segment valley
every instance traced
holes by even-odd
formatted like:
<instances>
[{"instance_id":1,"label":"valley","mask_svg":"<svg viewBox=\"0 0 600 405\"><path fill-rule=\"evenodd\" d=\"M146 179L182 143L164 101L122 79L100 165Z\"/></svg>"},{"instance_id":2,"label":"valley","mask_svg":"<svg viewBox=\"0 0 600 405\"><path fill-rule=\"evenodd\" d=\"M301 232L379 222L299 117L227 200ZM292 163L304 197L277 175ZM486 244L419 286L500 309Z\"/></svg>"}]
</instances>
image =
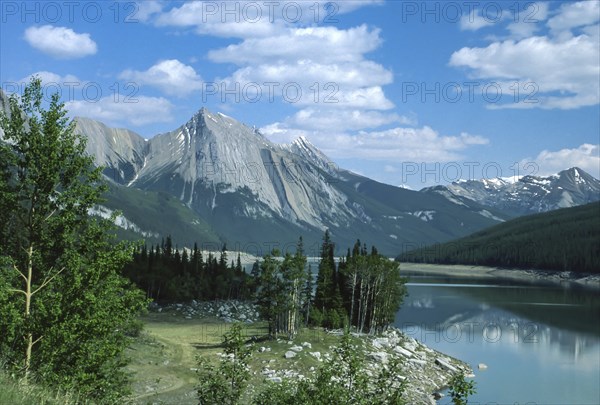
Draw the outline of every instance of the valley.
<instances>
[{"instance_id":1,"label":"valley","mask_svg":"<svg viewBox=\"0 0 600 405\"><path fill-rule=\"evenodd\" d=\"M171 1L157 0L58 2L0 0L0 405L447 405L488 404L600 405L600 119L600 0L529 2L469 2L366 0L344 1Z\"/></svg>"}]
</instances>

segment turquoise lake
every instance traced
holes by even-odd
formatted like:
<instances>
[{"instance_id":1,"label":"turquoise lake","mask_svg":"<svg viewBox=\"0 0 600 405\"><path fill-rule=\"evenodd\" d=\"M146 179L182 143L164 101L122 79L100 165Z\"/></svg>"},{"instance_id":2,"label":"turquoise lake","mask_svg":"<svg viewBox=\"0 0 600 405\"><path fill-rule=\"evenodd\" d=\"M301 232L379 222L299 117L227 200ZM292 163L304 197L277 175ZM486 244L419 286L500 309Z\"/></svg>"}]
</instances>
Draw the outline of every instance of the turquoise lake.
<instances>
[{"instance_id":1,"label":"turquoise lake","mask_svg":"<svg viewBox=\"0 0 600 405\"><path fill-rule=\"evenodd\" d=\"M469 363L474 370L477 394L470 398L469 404L523 404L536 405L571 404L600 404L600 295L597 291L570 286L485 279L463 279L443 276L415 275L409 277L408 294L394 324L409 335L435 349ZM446 396L438 402L447 405L451 400ZM478 369L479 362L487 365L487 369Z\"/></svg>"}]
</instances>

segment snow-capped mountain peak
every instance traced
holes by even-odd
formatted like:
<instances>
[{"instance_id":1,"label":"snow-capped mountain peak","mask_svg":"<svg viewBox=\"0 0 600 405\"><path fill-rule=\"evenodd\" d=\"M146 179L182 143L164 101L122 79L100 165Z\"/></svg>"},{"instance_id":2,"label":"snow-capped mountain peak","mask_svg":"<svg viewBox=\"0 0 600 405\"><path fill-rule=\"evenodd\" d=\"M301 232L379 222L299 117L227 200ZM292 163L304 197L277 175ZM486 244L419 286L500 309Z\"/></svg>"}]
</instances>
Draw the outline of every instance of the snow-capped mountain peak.
<instances>
[{"instance_id":1,"label":"snow-capped mountain peak","mask_svg":"<svg viewBox=\"0 0 600 405\"><path fill-rule=\"evenodd\" d=\"M447 186L440 186L427 188L421 191L439 193L453 202L460 201L456 197L466 198L484 205L502 210L510 215L519 215L549 211L554 209L570 207L600 200L600 181L579 168L574 167L549 176L539 176L529 175L516 178L502 178L462 181L455 182Z\"/></svg>"}]
</instances>

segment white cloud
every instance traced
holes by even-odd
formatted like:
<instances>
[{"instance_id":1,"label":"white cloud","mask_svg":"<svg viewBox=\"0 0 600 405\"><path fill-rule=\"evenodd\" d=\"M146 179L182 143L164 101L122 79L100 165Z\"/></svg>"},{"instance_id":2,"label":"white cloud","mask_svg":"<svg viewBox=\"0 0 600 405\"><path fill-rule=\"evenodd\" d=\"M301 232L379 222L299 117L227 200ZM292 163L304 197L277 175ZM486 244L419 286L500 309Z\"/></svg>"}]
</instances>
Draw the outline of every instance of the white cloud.
<instances>
[{"instance_id":1,"label":"white cloud","mask_svg":"<svg viewBox=\"0 0 600 405\"><path fill-rule=\"evenodd\" d=\"M301 110L284 122L288 134L296 127L300 132L333 128L337 131L367 129L391 123L404 123L402 116L377 112L393 109L394 105L385 95L383 87L393 82L393 72L364 57L382 45L381 30L364 25L343 29L333 25L331 20L342 14L370 5L382 4L382 0L361 0L356 1L325 3L286 1L267 3L244 1L227 3L191 1L162 13L156 20L156 25L186 28L190 28L198 34L237 38L241 41L208 52L208 57L211 62L232 64L238 67L229 76L218 78L207 84L216 90L221 102L251 102L264 101L290 104ZM330 23L326 26L319 26L326 18Z\"/></svg>"},{"instance_id":2,"label":"white cloud","mask_svg":"<svg viewBox=\"0 0 600 405\"><path fill-rule=\"evenodd\" d=\"M42 82L42 85L57 84L62 86L68 84L73 87L77 87L85 83L73 75L69 74L62 76L52 72L46 71L38 71L24 78L19 81L21 83L29 83L32 77L36 76L40 78Z\"/></svg>"},{"instance_id":3,"label":"white cloud","mask_svg":"<svg viewBox=\"0 0 600 405\"><path fill-rule=\"evenodd\" d=\"M541 29L541 25L537 23L545 21L548 17L549 3L545 2L539 2L535 3L526 3L526 6L524 10L520 10L519 14L513 15L513 22L508 25L507 28L511 35L509 36L513 39L521 39L529 37Z\"/></svg>"},{"instance_id":4,"label":"white cloud","mask_svg":"<svg viewBox=\"0 0 600 405\"><path fill-rule=\"evenodd\" d=\"M145 71L127 70L123 71L118 77L125 80L130 80L140 85L147 85L156 87L165 93L169 95L181 97L189 94L202 88L202 80L193 67L183 64L177 59L160 61Z\"/></svg>"},{"instance_id":5,"label":"white cloud","mask_svg":"<svg viewBox=\"0 0 600 405\"><path fill-rule=\"evenodd\" d=\"M304 137L312 139L315 139L315 131L309 131L301 129L295 128L291 128L284 124L279 122L276 122L260 128L260 132L264 135L269 138L273 141L279 143L288 143L288 144L292 142L300 137Z\"/></svg>"},{"instance_id":6,"label":"white cloud","mask_svg":"<svg viewBox=\"0 0 600 405\"><path fill-rule=\"evenodd\" d=\"M273 36L248 38L243 41L209 53L209 59L216 62L237 64L239 68L229 77L222 79L225 88L231 89L238 84L242 89L250 84L253 88L259 87L263 95L273 93L269 86L276 82L275 94L278 100L290 101L300 107L317 104L330 109L354 109L385 110L393 108L394 104L386 98L382 86L393 82L393 74L382 66L364 58L365 54L378 48L381 44L380 31L363 25L345 30L332 27L287 28ZM290 95L282 94L284 88L300 88L301 97L296 98L296 91Z\"/></svg>"},{"instance_id":7,"label":"white cloud","mask_svg":"<svg viewBox=\"0 0 600 405\"><path fill-rule=\"evenodd\" d=\"M600 145L583 144L578 147L571 149L566 148L556 151L543 150L536 158L525 159L520 163L523 168L525 164L533 162L539 167L538 175L549 175L573 167L578 167L589 173L596 178L600 178Z\"/></svg>"},{"instance_id":8,"label":"white cloud","mask_svg":"<svg viewBox=\"0 0 600 405\"><path fill-rule=\"evenodd\" d=\"M496 22L492 19L482 15L480 10L476 9L472 9L470 13L462 16L459 25L461 30L477 31L478 30L485 27L491 26Z\"/></svg>"},{"instance_id":9,"label":"white cloud","mask_svg":"<svg viewBox=\"0 0 600 405\"><path fill-rule=\"evenodd\" d=\"M258 7L258 12L254 13L253 5L243 9L244 2L212 2L192 1L184 3L181 7L175 7L168 11L159 15L156 20L156 26L171 26L184 28L189 27L195 28L196 33L203 35L211 35L223 37L235 37L239 38L270 35L274 33L282 26L278 23L272 24L269 19L269 8L261 3L255 3ZM233 13L228 13L227 10L233 10Z\"/></svg>"},{"instance_id":10,"label":"white cloud","mask_svg":"<svg viewBox=\"0 0 600 405\"><path fill-rule=\"evenodd\" d=\"M547 25L552 30L556 32L564 31L583 26L596 24L600 19L600 2L596 1L580 1L582 2L570 3L566 3L561 6L558 12L554 17L550 18Z\"/></svg>"},{"instance_id":11,"label":"white cloud","mask_svg":"<svg viewBox=\"0 0 600 405\"><path fill-rule=\"evenodd\" d=\"M33 47L53 57L61 59L74 59L96 54L97 50L97 46L88 33L79 34L68 28L64 27L56 27L49 25L45 25L40 27L31 27L25 30L25 40Z\"/></svg>"},{"instance_id":12,"label":"white cloud","mask_svg":"<svg viewBox=\"0 0 600 405\"><path fill-rule=\"evenodd\" d=\"M383 113L376 111L357 109L345 109L333 112L327 109L313 108L307 108L299 111L284 122L287 127L318 131L319 130L339 132L352 131L378 127L394 123L399 124L411 125L415 124L413 120L393 113Z\"/></svg>"},{"instance_id":13,"label":"white cloud","mask_svg":"<svg viewBox=\"0 0 600 405\"><path fill-rule=\"evenodd\" d=\"M142 22L146 22L150 20L154 16L161 13L163 9L163 4L161 1L153 0L145 0L143 1L137 1L135 13L131 17L132 19L137 20Z\"/></svg>"},{"instance_id":14,"label":"white cloud","mask_svg":"<svg viewBox=\"0 0 600 405\"><path fill-rule=\"evenodd\" d=\"M540 89L535 96L539 103L516 103L503 105L512 108L552 108L569 109L598 104L600 97L598 93L600 72L600 45L597 38L581 35L564 41L559 41L543 36L536 36L518 41L508 40L501 42L495 42L484 48L463 48L451 55L450 66L461 66L470 68L473 76L479 79L499 79L505 81L517 81L522 86L531 81Z\"/></svg>"},{"instance_id":15,"label":"white cloud","mask_svg":"<svg viewBox=\"0 0 600 405\"><path fill-rule=\"evenodd\" d=\"M343 62L357 62L363 60L363 54L377 49L381 45L380 30L376 29L370 30L365 24L357 27L345 30L341 30L335 27L315 27L287 29L277 35L259 38L249 38L238 44L234 44L221 49L209 52L209 57L212 61L234 63L238 65L249 64L259 64L267 60L280 61L316 60L323 64L327 64Z\"/></svg>"},{"instance_id":16,"label":"white cloud","mask_svg":"<svg viewBox=\"0 0 600 405\"><path fill-rule=\"evenodd\" d=\"M537 102L525 103L520 100L516 102L489 105L489 108L520 108L571 109L595 105L600 102L600 37L597 24L600 14L600 3L592 1L563 4L546 23L552 35L538 36L530 36L539 29L550 13L547 4L534 2L533 11L521 12L519 22L510 24L506 27L511 33L510 39L492 42L486 47L465 47L453 53L448 64L452 66L468 68L472 78L495 81L500 80L507 90L505 95L513 95L513 91L509 90L510 82L516 82L523 90L528 82L538 87L534 94L524 91ZM584 27L577 36L570 29Z\"/></svg>"},{"instance_id":17,"label":"white cloud","mask_svg":"<svg viewBox=\"0 0 600 405\"><path fill-rule=\"evenodd\" d=\"M83 116L99 120L110 125L127 125L140 126L148 124L170 122L172 118L173 105L167 100L163 98L136 96L128 102L115 102L113 96L108 96L102 98L95 102L80 100L70 101L66 103L66 108L69 112L71 116Z\"/></svg>"},{"instance_id":18,"label":"white cloud","mask_svg":"<svg viewBox=\"0 0 600 405\"><path fill-rule=\"evenodd\" d=\"M284 27L294 26L298 27L326 22L335 23L339 15L351 12L366 6L384 4L383 0L359 0L324 3L301 1L256 2L252 0L243 0L234 2L190 1L161 14L156 21L157 26L192 27L199 35L210 35L233 38L239 38L262 37L274 35Z\"/></svg>"},{"instance_id":19,"label":"white cloud","mask_svg":"<svg viewBox=\"0 0 600 405\"><path fill-rule=\"evenodd\" d=\"M479 136L462 133L457 136L444 136L427 126L416 128L398 127L384 131L368 132L362 131L353 135L332 128L330 132L300 130L296 128L287 129L285 124L277 123L261 128L261 132L273 140L279 142L287 142L301 135L306 137L331 158L352 158L374 160L385 160L389 161L410 160L422 162L445 162L463 159L461 152L470 147L488 144L488 139Z\"/></svg>"},{"instance_id":20,"label":"white cloud","mask_svg":"<svg viewBox=\"0 0 600 405\"><path fill-rule=\"evenodd\" d=\"M326 84L333 83L339 92L339 88L374 88L391 83L393 79L392 73L375 62L364 60L353 63L348 62L327 64L317 60L303 59L288 63L258 64L241 68L234 72L229 78L225 79L228 88L233 88L234 83L239 83L241 87L250 83L260 85L263 90L268 92L268 87L264 83L277 83L281 86L290 83L297 83L302 86L313 99L320 94L314 94L317 90L308 89L318 82L323 98L329 93L325 88Z\"/></svg>"}]
</instances>

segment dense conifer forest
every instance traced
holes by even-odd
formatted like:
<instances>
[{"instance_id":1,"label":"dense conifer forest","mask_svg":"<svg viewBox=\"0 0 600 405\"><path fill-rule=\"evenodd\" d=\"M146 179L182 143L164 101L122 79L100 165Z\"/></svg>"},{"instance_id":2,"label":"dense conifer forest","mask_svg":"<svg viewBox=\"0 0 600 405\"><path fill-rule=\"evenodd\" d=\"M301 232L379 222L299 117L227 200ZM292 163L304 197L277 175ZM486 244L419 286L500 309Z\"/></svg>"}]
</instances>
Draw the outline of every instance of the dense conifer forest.
<instances>
[{"instance_id":1,"label":"dense conifer forest","mask_svg":"<svg viewBox=\"0 0 600 405\"><path fill-rule=\"evenodd\" d=\"M443 264L460 264L565 271L596 273L600 272L600 203L596 202L582 206L557 210L551 212L518 218L452 242L430 246L410 251L397 256L399 261Z\"/></svg>"},{"instance_id":2,"label":"dense conifer forest","mask_svg":"<svg viewBox=\"0 0 600 405\"><path fill-rule=\"evenodd\" d=\"M405 294L404 281L400 276L398 264L379 254L375 246L368 251L367 246L359 241L338 261L334 256L335 246L327 230L323 238L317 271L314 278L312 265L308 265L301 237L298 242L295 253L282 254L275 250L254 263L250 271L244 271L239 254L234 258L228 258L225 244L221 252L203 254L194 243L194 249L180 249L172 245L171 237L167 237L159 246L142 246L135 251L133 260L125 267L125 274L145 292L148 298L161 302L178 302L196 300L238 299L255 301L259 305L263 318L269 322L270 335L275 336L280 333L293 336L301 325L323 326L330 328L340 328L346 324L364 332L379 332L392 322Z\"/></svg>"}]
</instances>

